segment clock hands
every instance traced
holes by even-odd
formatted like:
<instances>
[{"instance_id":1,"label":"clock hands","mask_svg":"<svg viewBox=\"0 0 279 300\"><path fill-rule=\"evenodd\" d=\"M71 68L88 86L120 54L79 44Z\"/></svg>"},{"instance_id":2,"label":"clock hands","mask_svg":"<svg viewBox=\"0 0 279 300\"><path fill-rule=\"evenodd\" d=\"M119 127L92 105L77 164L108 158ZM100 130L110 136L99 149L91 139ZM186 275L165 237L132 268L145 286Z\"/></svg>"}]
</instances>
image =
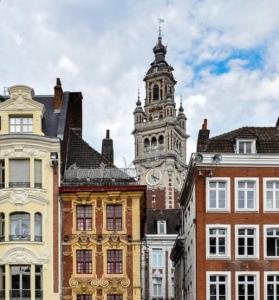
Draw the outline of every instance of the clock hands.
<instances>
[{"instance_id":1,"label":"clock hands","mask_svg":"<svg viewBox=\"0 0 279 300\"><path fill-rule=\"evenodd\" d=\"M158 178L160 177L158 177L153 174L151 176L155 181L160 179Z\"/></svg>"}]
</instances>

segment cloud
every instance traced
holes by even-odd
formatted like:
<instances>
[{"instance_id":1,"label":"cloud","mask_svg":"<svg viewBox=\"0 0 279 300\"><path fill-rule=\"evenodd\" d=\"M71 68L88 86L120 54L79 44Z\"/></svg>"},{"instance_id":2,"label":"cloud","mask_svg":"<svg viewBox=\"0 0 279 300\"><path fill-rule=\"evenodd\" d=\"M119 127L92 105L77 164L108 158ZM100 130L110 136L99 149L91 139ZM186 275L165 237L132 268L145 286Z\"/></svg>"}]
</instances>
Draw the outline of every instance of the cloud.
<instances>
[{"instance_id":1,"label":"cloud","mask_svg":"<svg viewBox=\"0 0 279 300\"><path fill-rule=\"evenodd\" d=\"M202 0L171 0L167 1L157 0L125 0L121 1L83 0L79 1L69 0L28 0L24 1L2 0L0 4L0 38L1 42L0 87L22 83L31 85L37 94L45 94L52 93L56 77L61 77L64 90L83 92L84 136L89 143L99 151L101 146L101 141L105 134L105 129L110 128L115 147L116 162L119 166L123 166L123 157L130 163L134 158L133 127L133 118L138 86L144 101L144 84L142 80L153 58L152 48L157 39L157 17L164 18L163 29L163 41L168 44L167 60L175 69L174 74L177 81L176 91L177 99L182 95L185 112L187 116L187 130L191 137L188 142L188 155L195 150L197 133L204 118L208 118L209 125L213 135L245 125L272 126L276 121L278 112L279 74L279 2L275 0L248 0L244 1Z\"/></svg>"}]
</instances>

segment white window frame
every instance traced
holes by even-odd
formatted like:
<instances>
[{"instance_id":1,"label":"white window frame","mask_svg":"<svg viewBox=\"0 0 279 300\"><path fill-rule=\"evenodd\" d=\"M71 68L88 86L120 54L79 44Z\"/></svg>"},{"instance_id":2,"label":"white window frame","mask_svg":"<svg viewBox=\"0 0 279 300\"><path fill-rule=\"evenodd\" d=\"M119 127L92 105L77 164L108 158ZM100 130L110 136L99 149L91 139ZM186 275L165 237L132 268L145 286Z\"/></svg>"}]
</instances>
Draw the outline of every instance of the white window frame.
<instances>
[{"instance_id":1,"label":"white window frame","mask_svg":"<svg viewBox=\"0 0 279 300\"><path fill-rule=\"evenodd\" d=\"M209 259L230 259L231 253L231 226L228 224L207 224L206 227L206 258ZM210 248L209 237L210 239L209 230L212 229L223 229L221 228L226 229L225 248L226 252L225 255L214 255L210 254Z\"/></svg>"},{"instance_id":2,"label":"white window frame","mask_svg":"<svg viewBox=\"0 0 279 300\"><path fill-rule=\"evenodd\" d=\"M259 178L257 177L236 177L235 180L235 189L234 187L235 193L235 211L238 212L258 212L259 210ZM238 205L238 183L241 181L254 181L255 183L255 200L254 198L255 203L254 208L239 208ZM247 203L247 198L246 200L246 205Z\"/></svg>"},{"instance_id":3,"label":"white window frame","mask_svg":"<svg viewBox=\"0 0 279 300\"><path fill-rule=\"evenodd\" d=\"M157 220L157 234L165 234L167 233L166 228L166 220ZM160 225L163 225L164 227L164 228L163 232L160 232Z\"/></svg>"},{"instance_id":4,"label":"white window frame","mask_svg":"<svg viewBox=\"0 0 279 300\"><path fill-rule=\"evenodd\" d=\"M267 225L264 225L264 258L267 260L279 260L279 255L277 256L267 256L267 229L273 229L271 228L279 229L279 225L275 224L271 224Z\"/></svg>"},{"instance_id":5,"label":"white window frame","mask_svg":"<svg viewBox=\"0 0 279 300\"><path fill-rule=\"evenodd\" d=\"M267 271L265 272L264 273L264 298L265 300L269 299L267 297L267 282L268 284L267 277L270 276L279 276L279 272L277 271Z\"/></svg>"},{"instance_id":6,"label":"white window frame","mask_svg":"<svg viewBox=\"0 0 279 300\"><path fill-rule=\"evenodd\" d=\"M206 295L206 299L209 300L210 300L210 276L226 276L227 278L227 282L226 280L227 285L226 292L227 290L226 300L230 300L231 298L231 272L227 271L228 272L220 271L207 271L206 274L206 291L207 291Z\"/></svg>"},{"instance_id":7,"label":"white window frame","mask_svg":"<svg viewBox=\"0 0 279 300\"><path fill-rule=\"evenodd\" d=\"M242 271L238 271L236 272L235 273L235 299L238 299L238 277L242 275L254 276L256 277L255 280L256 287L255 288L255 299L260 299L260 294L259 277L259 272Z\"/></svg>"},{"instance_id":8,"label":"white window frame","mask_svg":"<svg viewBox=\"0 0 279 300\"><path fill-rule=\"evenodd\" d=\"M34 124L33 115L10 115L9 118L9 132L12 134L32 134L33 132ZM12 130L12 127L19 127L20 131ZM12 120L17 120L19 121L18 125L17 123L12 124ZM27 128L29 129L28 131L24 131L23 128ZM27 119L28 121L29 122L25 123ZM31 123L30 121L31 119Z\"/></svg>"},{"instance_id":9,"label":"white window frame","mask_svg":"<svg viewBox=\"0 0 279 300\"><path fill-rule=\"evenodd\" d=\"M239 154L245 155L254 154L256 153L256 140L254 139L236 139L236 153ZM251 143L251 153L246 153L246 150L244 150L244 153L240 153L239 150L239 144L240 142L247 143ZM245 147L246 149L246 146Z\"/></svg>"},{"instance_id":10,"label":"white window frame","mask_svg":"<svg viewBox=\"0 0 279 300\"><path fill-rule=\"evenodd\" d=\"M161 277L152 277L152 298L162 298L163 296L163 278ZM160 291L160 295L155 295L154 290L155 280L161 280ZM158 289L157 287L157 291L158 293ZM157 285L158 287L158 282Z\"/></svg>"},{"instance_id":11,"label":"white window frame","mask_svg":"<svg viewBox=\"0 0 279 300\"><path fill-rule=\"evenodd\" d=\"M207 177L206 180L206 208L207 212L230 212L230 178L228 177ZM223 208L211 208L210 205L210 182L224 182L226 183L226 187L225 192L226 194L225 205L227 207Z\"/></svg>"},{"instance_id":12,"label":"white window frame","mask_svg":"<svg viewBox=\"0 0 279 300\"><path fill-rule=\"evenodd\" d=\"M239 225L235 225L235 256L236 258L241 260L244 259L258 259L259 257L259 225L250 225L243 224ZM248 255L250 256L244 255L239 255L238 252L238 229L253 229L255 230L254 247L254 255Z\"/></svg>"},{"instance_id":13,"label":"white window frame","mask_svg":"<svg viewBox=\"0 0 279 300\"><path fill-rule=\"evenodd\" d=\"M163 252L164 254L163 248L157 247L155 247L151 249L152 261L152 266L151 264L152 269L163 269L164 265L164 261L163 254L164 256ZM154 250L161 250L161 264L159 267L157 263L158 263L158 254L157 256L156 267L154 263L155 262L154 257Z\"/></svg>"},{"instance_id":14,"label":"white window frame","mask_svg":"<svg viewBox=\"0 0 279 300\"><path fill-rule=\"evenodd\" d=\"M272 181L278 181L279 183L279 177L265 177L267 178L263 178L263 203L264 211L267 212L279 212L279 207L277 208L271 208L273 209L267 208L267 199L266 195L267 191L267 182ZM274 204L274 198L273 200L273 206Z\"/></svg>"}]
</instances>

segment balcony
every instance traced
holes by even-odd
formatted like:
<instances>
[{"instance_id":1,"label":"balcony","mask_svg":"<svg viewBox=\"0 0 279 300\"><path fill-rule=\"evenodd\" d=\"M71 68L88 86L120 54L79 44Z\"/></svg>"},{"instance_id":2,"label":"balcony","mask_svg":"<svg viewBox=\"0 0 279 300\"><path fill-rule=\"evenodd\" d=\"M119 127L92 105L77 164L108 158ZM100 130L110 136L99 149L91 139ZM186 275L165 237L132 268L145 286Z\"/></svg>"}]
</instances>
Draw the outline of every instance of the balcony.
<instances>
[{"instance_id":1,"label":"balcony","mask_svg":"<svg viewBox=\"0 0 279 300\"><path fill-rule=\"evenodd\" d=\"M31 240L31 236L29 235L9 235L9 240L12 241L29 241Z\"/></svg>"},{"instance_id":2,"label":"balcony","mask_svg":"<svg viewBox=\"0 0 279 300\"><path fill-rule=\"evenodd\" d=\"M34 239L35 242L42 242L42 236L35 236Z\"/></svg>"},{"instance_id":3,"label":"balcony","mask_svg":"<svg viewBox=\"0 0 279 300\"><path fill-rule=\"evenodd\" d=\"M5 300L5 290L0 290L0 300Z\"/></svg>"},{"instance_id":4,"label":"balcony","mask_svg":"<svg viewBox=\"0 0 279 300\"><path fill-rule=\"evenodd\" d=\"M43 299L43 290L35 290L35 298L36 300L40 300Z\"/></svg>"},{"instance_id":5,"label":"balcony","mask_svg":"<svg viewBox=\"0 0 279 300\"><path fill-rule=\"evenodd\" d=\"M42 189L42 183L36 183L35 181L34 186L34 188L38 189Z\"/></svg>"},{"instance_id":6,"label":"balcony","mask_svg":"<svg viewBox=\"0 0 279 300\"><path fill-rule=\"evenodd\" d=\"M21 290L15 289L11 290L10 291L10 299L17 300L30 300L31 298L31 290L29 289L23 289Z\"/></svg>"},{"instance_id":7,"label":"balcony","mask_svg":"<svg viewBox=\"0 0 279 300\"><path fill-rule=\"evenodd\" d=\"M30 182L9 182L9 188L30 188Z\"/></svg>"}]
</instances>

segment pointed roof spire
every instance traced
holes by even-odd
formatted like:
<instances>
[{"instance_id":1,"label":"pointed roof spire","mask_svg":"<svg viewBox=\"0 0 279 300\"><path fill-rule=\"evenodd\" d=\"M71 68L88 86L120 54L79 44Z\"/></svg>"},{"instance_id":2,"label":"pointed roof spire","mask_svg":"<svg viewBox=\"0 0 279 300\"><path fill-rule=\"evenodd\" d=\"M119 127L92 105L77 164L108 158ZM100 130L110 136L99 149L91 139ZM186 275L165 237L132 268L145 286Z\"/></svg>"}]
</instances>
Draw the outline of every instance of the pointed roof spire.
<instances>
[{"instance_id":1,"label":"pointed roof spire","mask_svg":"<svg viewBox=\"0 0 279 300\"><path fill-rule=\"evenodd\" d=\"M161 23L165 22L164 21L164 19L159 18L158 20L159 24L158 35L158 40L156 45L154 46L153 51L155 55L155 61L164 61L166 52L167 52L166 45L165 47L162 43L162 32Z\"/></svg>"},{"instance_id":2,"label":"pointed roof spire","mask_svg":"<svg viewBox=\"0 0 279 300\"><path fill-rule=\"evenodd\" d=\"M158 18L159 27L158 32L158 40L161 40L162 38L162 30L161 25L164 21L164 19L160 18Z\"/></svg>"},{"instance_id":3,"label":"pointed roof spire","mask_svg":"<svg viewBox=\"0 0 279 300\"><path fill-rule=\"evenodd\" d=\"M138 93L136 105L139 106L141 106L140 95L140 90L138 87Z\"/></svg>"},{"instance_id":4,"label":"pointed roof spire","mask_svg":"<svg viewBox=\"0 0 279 300\"><path fill-rule=\"evenodd\" d=\"M179 112L182 113L184 112L184 109L182 103L182 96L180 96L180 103Z\"/></svg>"}]
</instances>

